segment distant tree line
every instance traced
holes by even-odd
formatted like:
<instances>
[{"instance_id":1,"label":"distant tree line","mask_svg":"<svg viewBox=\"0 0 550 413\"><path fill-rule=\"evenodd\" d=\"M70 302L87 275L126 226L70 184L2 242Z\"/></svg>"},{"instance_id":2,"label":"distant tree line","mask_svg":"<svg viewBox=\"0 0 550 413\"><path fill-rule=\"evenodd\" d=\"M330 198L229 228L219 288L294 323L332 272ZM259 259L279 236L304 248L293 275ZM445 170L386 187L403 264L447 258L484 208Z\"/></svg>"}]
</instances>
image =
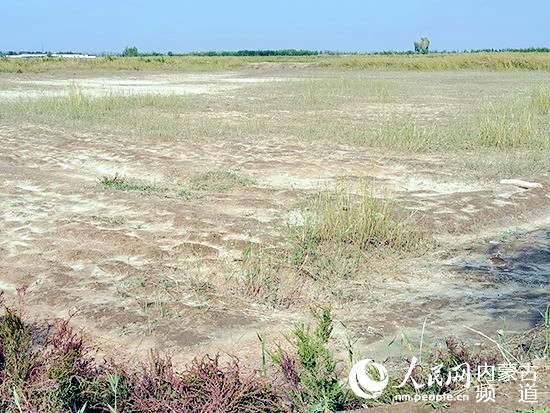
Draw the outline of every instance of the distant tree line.
<instances>
[{"instance_id":1,"label":"distant tree line","mask_svg":"<svg viewBox=\"0 0 550 413\"><path fill-rule=\"evenodd\" d=\"M278 50L250 50L228 51L218 51L196 52L190 53L187 55L200 56L309 56L322 54L321 52L312 50L307 50L299 49L301 50L291 49L282 49Z\"/></svg>"},{"instance_id":2,"label":"distant tree line","mask_svg":"<svg viewBox=\"0 0 550 413\"><path fill-rule=\"evenodd\" d=\"M306 50L300 49L260 50L220 51L192 52L188 53L174 53L170 51L166 53L162 53L153 51L149 52L139 52L137 47L126 47L122 53L109 53L103 52L99 54L103 56L145 57L156 56L202 56L206 57L231 56L304 56L327 55L404 55L416 53L414 50L402 51L396 51L390 50L365 53L351 52ZM463 50L452 50L430 51L430 53L436 53L440 54L451 53L481 53L485 52L496 53L500 52L537 53L550 53L550 48L546 47L530 47L528 48L477 49ZM4 52L0 51L0 56L9 56L23 54L37 54L41 55L46 54L50 55L53 53L40 51L8 51ZM80 54L77 52L66 51L68 52L56 52L56 54Z\"/></svg>"},{"instance_id":3,"label":"distant tree line","mask_svg":"<svg viewBox=\"0 0 550 413\"><path fill-rule=\"evenodd\" d=\"M169 51L165 54L168 56L214 56L212 57L221 56L309 56L322 54L322 52L311 50L281 49L279 50L251 50L229 51L215 51L195 52L180 54ZM126 47L122 53L122 56L126 57L149 56L159 56L163 55L162 53L152 52L140 53L136 47Z\"/></svg>"},{"instance_id":4,"label":"distant tree line","mask_svg":"<svg viewBox=\"0 0 550 413\"><path fill-rule=\"evenodd\" d=\"M466 53L464 54L473 53L515 53L513 52L522 53L550 53L550 48L543 47L539 48L532 47L530 48L513 48L491 49L449 50L439 50L430 51L430 54L443 54ZM406 51L397 51L387 50L385 51L380 51L368 53L365 53L365 55L406 55L416 53L418 53L412 50Z\"/></svg>"},{"instance_id":5,"label":"distant tree line","mask_svg":"<svg viewBox=\"0 0 550 413\"><path fill-rule=\"evenodd\" d=\"M542 53L546 53L550 52L550 48L545 47L541 47L535 48L536 47L532 47L528 48L515 48L493 49L472 49L468 51L464 49L463 53L471 53L494 52L519 52L526 53L533 52Z\"/></svg>"}]
</instances>

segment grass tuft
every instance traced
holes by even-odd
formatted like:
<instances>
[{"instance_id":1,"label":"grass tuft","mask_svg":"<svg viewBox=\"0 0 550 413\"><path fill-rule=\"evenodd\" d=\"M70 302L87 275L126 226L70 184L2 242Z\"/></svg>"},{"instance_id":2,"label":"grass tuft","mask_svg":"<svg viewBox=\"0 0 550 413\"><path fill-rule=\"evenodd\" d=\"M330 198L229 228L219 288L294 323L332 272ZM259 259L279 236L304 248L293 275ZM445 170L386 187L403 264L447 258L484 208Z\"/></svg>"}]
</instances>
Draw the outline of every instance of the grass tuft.
<instances>
[{"instance_id":1,"label":"grass tuft","mask_svg":"<svg viewBox=\"0 0 550 413\"><path fill-rule=\"evenodd\" d=\"M541 86L532 92L530 99L530 103L531 107L534 111L540 115L546 115L550 114L550 88L546 86Z\"/></svg>"},{"instance_id":2,"label":"grass tuft","mask_svg":"<svg viewBox=\"0 0 550 413\"><path fill-rule=\"evenodd\" d=\"M415 152L426 152L438 150L444 145L448 145L449 141L449 133L445 134L438 125L432 123L425 124L414 119L411 117L403 119L394 119L382 121L373 128L362 127L353 129L348 132L348 139L352 142L357 144L384 148L392 150Z\"/></svg>"},{"instance_id":3,"label":"grass tuft","mask_svg":"<svg viewBox=\"0 0 550 413\"><path fill-rule=\"evenodd\" d=\"M478 142L481 146L501 149L512 148L520 146L534 146L536 143L536 130L533 124L533 116L529 108L521 104L500 106L490 104L486 108L484 115L481 120L478 131Z\"/></svg>"},{"instance_id":4,"label":"grass tuft","mask_svg":"<svg viewBox=\"0 0 550 413\"><path fill-rule=\"evenodd\" d=\"M332 193L320 192L313 199L304 213L304 225L293 227L291 231L293 242L297 242L305 247L318 245L324 243L352 245L361 250L382 247L388 247L394 250L405 251L412 251L418 247L421 239L420 233L412 222L409 214L398 208L391 200L375 197L371 190L363 190L358 193L352 193L341 186Z\"/></svg>"},{"instance_id":5,"label":"grass tuft","mask_svg":"<svg viewBox=\"0 0 550 413\"><path fill-rule=\"evenodd\" d=\"M389 200L375 197L369 189L352 194L342 184L333 192L318 192L301 212L301 217L286 226L286 241L282 246L270 247L248 243L243 253L242 268L242 292L278 306L286 306L305 296L312 299L316 294L326 299L334 299L341 303L350 300L350 293L340 283L354 278L375 254L408 254L420 252L425 244L423 235L412 220L411 214L401 209ZM325 287L331 284L330 295L326 295Z\"/></svg>"}]
</instances>

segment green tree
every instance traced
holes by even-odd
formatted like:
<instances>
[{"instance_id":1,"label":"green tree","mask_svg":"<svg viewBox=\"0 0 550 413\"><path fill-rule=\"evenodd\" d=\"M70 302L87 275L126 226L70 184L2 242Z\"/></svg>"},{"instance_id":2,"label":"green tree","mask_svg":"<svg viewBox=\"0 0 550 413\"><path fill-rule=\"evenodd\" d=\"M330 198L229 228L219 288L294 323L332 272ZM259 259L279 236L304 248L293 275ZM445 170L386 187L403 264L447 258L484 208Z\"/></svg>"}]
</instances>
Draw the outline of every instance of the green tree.
<instances>
[{"instance_id":1,"label":"green tree","mask_svg":"<svg viewBox=\"0 0 550 413\"><path fill-rule=\"evenodd\" d=\"M414 48L416 53L418 53L427 54L429 50L429 46L430 42L428 38L424 37L422 37L420 41L421 42L414 42Z\"/></svg>"},{"instance_id":2,"label":"green tree","mask_svg":"<svg viewBox=\"0 0 550 413\"><path fill-rule=\"evenodd\" d=\"M135 47L126 47L123 52L122 55L122 56L127 57L136 57L139 55L137 47L133 46Z\"/></svg>"},{"instance_id":3,"label":"green tree","mask_svg":"<svg viewBox=\"0 0 550 413\"><path fill-rule=\"evenodd\" d=\"M429 46L430 42L428 38L424 37L422 39L421 37L420 45L421 53L426 54L427 54L429 50Z\"/></svg>"}]
</instances>

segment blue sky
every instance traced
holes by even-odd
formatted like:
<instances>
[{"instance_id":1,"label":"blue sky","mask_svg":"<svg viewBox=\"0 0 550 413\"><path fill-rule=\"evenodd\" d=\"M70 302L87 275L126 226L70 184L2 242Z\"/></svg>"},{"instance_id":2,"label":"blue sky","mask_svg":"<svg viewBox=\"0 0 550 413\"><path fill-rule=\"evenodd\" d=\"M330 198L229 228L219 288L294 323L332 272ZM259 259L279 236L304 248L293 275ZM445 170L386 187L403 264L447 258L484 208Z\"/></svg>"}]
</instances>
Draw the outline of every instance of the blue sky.
<instances>
[{"instance_id":1,"label":"blue sky","mask_svg":"<svg viewBox=\"0 0 550 413\"><path fill-rule=\"evenodd\" d=\"M505 0L465 0L457 1L425 0L417 1L391 0L289 1L235 0L231 1L213 0L192 1L160 0L151 1L137 0L0 0L0 51L25 50L100 52L121 52L125 46L135 46L141 51L178 52L217 50L266 49L280 49L284 48L367 52L385 50L411 50L414 41L425 35L431 40L431 49L444 50L456 50L486 48L550 47L550 0L528 0L521 2Z\"/></svg>"}]
</instances>

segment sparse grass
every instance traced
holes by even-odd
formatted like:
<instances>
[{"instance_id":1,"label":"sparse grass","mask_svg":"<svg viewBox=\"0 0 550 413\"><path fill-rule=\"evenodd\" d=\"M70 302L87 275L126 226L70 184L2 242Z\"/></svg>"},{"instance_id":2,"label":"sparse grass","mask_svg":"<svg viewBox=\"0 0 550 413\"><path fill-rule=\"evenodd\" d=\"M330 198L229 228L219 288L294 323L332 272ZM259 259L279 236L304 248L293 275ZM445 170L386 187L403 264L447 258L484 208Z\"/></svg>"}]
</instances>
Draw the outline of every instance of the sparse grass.
<instances>
[{"instance_id":1,"label":"sparse grass","mask_svg":"<svg viewBox=\"0 0 550 413\"><path fill-rule=\"evenodd\" d=\"M156 114L166 113L175 117L179 110L185 110L188 105L192 105L185 96L169 95L141 94L132 95L120 94L108 94L103 96L91 97L84 96L82 100L88 105L74 105L80 101L71 97L70 88L68 100L61 97L47 97L42 100L44 111L49 110L48 105L52 105L52 111L65 110L70 113L76 109L85 109L75 112L80 116L88 119L88 121L96 119L109 119L113 116L118 116L127 110L135 114L150 111ZM163 118L170 118L168 115Z\"/></svg>"},{"instance_id":2,"label":"sparse grass","mask_svg":"<svg viewBox=\"0 0 550 413\"><path fill-rule=\"evenodd\" d=\"M493 149L484 148L479 150L474 154L466 154L461 160L460 169L475 177L493 181L505 178L521 176L528 176L546 173L550 170L550 159L545 148L537 150L531 150L523 148L510 148L509 150L498 152Z\"/></svg>"},{"instance_id":3,"label":"sparse grass","mask_svg":"<svg viewBox=\"0 0 550 413\"><path fill-rule=\"evenodd\" d=\"M393 94L393 86L389 84L385 81L378 79L372 80L371 86L373 90L373 93L377 100L381 102L390 102Z\"/></svg>"},{"instance_id":4,"label":"sparse grass","mask_svg":"<svg viewBox=\"0 0 550 413\"><path fill-rule=\"evenodd\" d=\"M536 150L545 147L549 140L546 134L548 130L547 123L534 110L535 106L526 100L522 99L513 101L487 102L480 104L477 109L477 115L465 123L452 120L443 124L419 119L411 116L379 121L375 126L367 125L357 126L347 129L345 137L348 141L358 144L403 152L423 152L438 153L452 151L456 152L465 150L478 151L483 148L495 148L501 155L503 150L507 150L518 147Z\"/></svg>"},{"instance_id":5,"label":"sparse grass","mask_svg":"<svg viewBox=\"0 0 550 413\"><path fill-rule=\"evenodd\" d=\"M243 290L246 295L251 296L259 297L263 299L269 299L273 294L272 288L278 284L277 265L271 262L272 256L265 253L261 246L257 249L253 249L252 243L248 242L243 254Z\"/></svg>"},{"instance_id":6,"label":"sparse grass","mask_svg":"<svg viewBox=\"0 0 550 413\"><path fill-rule=\"evenodd\" d=\"M401 119L383 120L374 127L366 126L357 127L348 131L347 138L353 143L374 147L384 148L396 151L423 152L427 152L436 151L443 146L449 146L452 141L451 133L449 133L449 128L441 127L435 124L426 124L418 121L410 117L405 119Z\"/></svg>"},{"instance_id":7,"label":"sparse grass","mask_svg":"<svg viewBox=\"0 0 550 413\"><path fill-rule=\"evenodd\" d=\"M350 245L364 251L374 248L385 247L398 251L413 251L419 246L422 236L411 220L410 213L400 210L394 203L387 199L376 197L370 189L362 189L355 193L351 192L344 185L340 185L335 191L319 192L304 211L304 224L291 228L291 239L301 245L307 250L318 244L329 243L333 245L342 244Z\"/></svg>"},{"instance_id":8,"label":"sparse grass","mask_svg":"<svg viewBox=\"0 0 550 413\"><path fill-rule=\"evenodd\" d=\"M245 176L238 170L215 170L209 171L197 175L191 178L191 189L201 191L225 192L232 189L232 188L249 186L255 183L253 180Z\"/></svg>"},{"instance_id":9,"label":"sparse grass","mask_svg":"<svg viewBox=\"0 0 550 413\"><path fill-rule=\"evenodd\" d=\"M132 181L125 178L116 174L112 177L105 176L98 182L105 188L109 189L113 189L121 191L136 191L141 192L147 194L161 194L166 193L169 189L166 187L161 187L147 184L143 184Z\"/></svg>"},{"instance_id":10,"label":"sparse grass","mask_svg":"<svg viewBox=\"0 0 550 413\"><path fill-rule=\"evenodd\" d=\"M202 196L201 193L208 192L216 192L223 193L237 187L244 187L254 184L253 180L247 177L238 170L213 170L193 176L190 180L189 187L184 187L177 181L175 185L167 186L145 183L139 180L121 176L117 173L112 176L104 176L99 180L99 184L106 189L128 192L136 192L146 196L155 196L163 198L186 200Z\"/></svg>"},{"instance_id":11,"label":"sparse grass","mask_svg":"<svg viewBox=\"0 0 550 413\"><path fill-rule=\"evenodd\" d=\"M249 242L243 252L242 269L242 278L237 292L239 296L242 294L255 300L281 308L285 308L301 302L305 303L304 296L312 294L315 288L307 285L308 280L301 277L288 265L288 251L284 249L254 244Z\"/></svg>"},{"instance_id":12,"label":"sparse grass","mask_svg":"<svg viewBox=\"0 0 550 413\"><path fill-rule=\"evenodd\" d=\"M269 83L270 92L266 95L264 85L260 86L254 85L248 88L250 94L254 96L257 104L253 109L259 113L265 113L266 110L281 111L287 110L300 115L314 111L342 109L354 104L365 104L378 102L385 103L391 102L393 96L400 90L399 85L383 79L373 79L357 73L351 73L344 76L340 73L316 78L308 78L284 80Z\"/></svg>"},{"instance_id":13,"label":"sparse grass","mask_svg":"<svg viewBox=\"0 0 550 413\"><path fill-rule=\"evenodd\" d=\"M418 76L419 84L415 85L404 76L405 82L398 85L384 77L372 79L355 71L344 76L340 73L301 81L286 81L269 84L270 94L265 93L266 85L250 87L246 93L254 96L253 114L259 118L255 129L261 129L264 135L275 136L283 134L305 142L320 141L327 144L342 143L355 146L359 145L386 152L401 153L416 153L457 154L456 159L472 159L472 153L480 154L474 162L491 162L492 166L484 170L485 175L511 168L528 171L538 166L529 159L541 158L543 167L547 166L548 150L550 146L550 128L544 113L545 91L537 86L526 87L523 92L504 97L486 96L469 91L470 95L458 93L448 99L442 98L442 84L430 84L425 77ZM444 106L453 101L453 111L444 116L433 116L440 111L438 105ZM518 148L522 150L523 158L517 157L517 166L511 165L509 161L513 155L510 151ZM243 134L256 132L250 123L243 126ZM429 96L431 112L422 112L422 105L427 105L428 99L424 96ZM409 106L410 102L414 102L420 106Z\"/></svg>"},{"instance_id":14,"label":"sparse grass","mask_svg":"<svg viewBox=\"0 0 550 413\"><path fill-rule=\"evenodd\" d=\"M340 282L354 278L359 271L367 266L372 256L414 254L423 251L426 245L423 235L412 219L411 214L401 209L388 199L375 197L371 191L366 188L354 194L342 184L334 191L322 191L315 195L301 211L301 222L289 224L286 229L286 244L282 247L267 247L248 244L243 254L243 276L242 289L244 293L279 306L305 296L312 298L330 284L331 296L324 299L333 299L340 303L348 300L344 291L339 288Z\"/></svg>"},{"instance_id":15,"label":"sparse grass","mask_svg":"<svg viewBox=\"0 0 550 413\"><path fill-rule=\"evenodd\" d=\"M445 74L435 72L434 76L441 79L433 82L414 73L409 80L405 75L369 75L359 72L325 72L311 79L315 72L309 72L300 80L287 80L244 86L238 94L239 99L226 100L207 95L195 96L160 95L150 94L93 96L75 84L69 87L65 96L44 95L38 98L23 98L0 107L0 120L7 122L18 122L23 118L32 123L70 129L77 128L86 132L117 134L151 142L159 141L220 140L240 139L265 141L283 136L301 141L365 146L379 152L456 154L455 159L482 166L473 168L487 177L499 175L503 170L534 172L548 167L550 140L550 124L547 120L549 91L537 81L531 79L531 85L505 97L495 97L488 88L474 98L472 92L453 91L453 95L445 99ZM436 117L418 110L416 104L426 99L435 107L452 102L456 111L444 117ZM234 178L231 171L210 171L209 176L197 177L195 185L199 187L208 181L225 180L229 184ZM225 112L234 113L240 116L219 116ZM505 94L507 89L499 87L498 94ZM521 150L522 156L515 156L515 149ZM526 74L519 74L518 84ZM455 162L459 168L465 162ZM394 76L406 81L395 81ZM543 75L532 76L536 79Z\"/></svg>"},{"instance_id":16,"label":"sparse grass","mask_svg":"<svg viewBox=\"0 0 550 413\"><path fill-rule=\"evenodd\" d=\"M130 297L134 299L142 312L152 319L167 317L171 312L170 307L179 301L182 291L178 282L174 279L168 276L152 277L144 275L142 276L130 277L121 284L117 286L118 293L123 297Z\"/></svg>"},{"instance_id":17,"label":"sparse grass","mask_svg":"<svg viewBox=\"0 0 550 413\"><path fill-rule=\"evenodd\" d=\"M511 148L521 146L533 146L537 144L533 115L527 106L522 104L496 106L491 103L486 105L486 112L482 117L480 121L478 136L478 142L480 146L491 147L500 149Z\"/></svg>"},{"instance_id":18,"label":"sparse grass","mask_svg":"<svg viewBox=\"0 0 550 413\"><path fill-rule=\"evenodd\" d=\"M174 188L143 183L136 180L126 178L118 175L118 173L113 176L105 176L99 180L99 184L105 188L120 191L138 192L143 195L148 196L156 196L164 198L187 200L191 199L191 195L186 189Z\"/></svg>"},{"instance_id":19,"label":"sparse grass","mask_svg":"<svg viewBox=\"0 0 550 413\"><path fill-rule=\"evenodd\" d=\"M90 217L96 221L111 225L115 225L120 226L118 225L123 225L125 222L124 218L119 216L109 217L94 216Z\"/></svg>"},{"instance_id":20,"label":"sparse grass","mask_svg":"<svg viewBox=\"0 0 550 413\"><path fill-rule=\"evenodd\" d=\"M534 90L531 95L530 101L532 109L537 113L541 115L546 115L550 114L550 88L546 86L541 85L539 88Z\"/></svg>"},{"instance_id":21,"label":"sparse grass","mask_svg":"<svg viewBox=\"0 0 550 413\"><path fill-rule=\"evenodd\" d=\"M229 124L224 118L212 118L206 123L203 118L212 113L209 108L214 103L210 96L196 96L152 94L132 94L114 93L98 96L94 96L77 84L68 87L66 93L61 95L43 94L36 98L25 97L9 102L9 105L0 105L0 121L19 122L23 118L28 122L71 130L76 129L87 132L107 134L116 134L149 140L180 141L202 139L224 139L238 136L243 131L255 131L261 126L254 122L245 125Z\"/></svg>"}]
</instances>

